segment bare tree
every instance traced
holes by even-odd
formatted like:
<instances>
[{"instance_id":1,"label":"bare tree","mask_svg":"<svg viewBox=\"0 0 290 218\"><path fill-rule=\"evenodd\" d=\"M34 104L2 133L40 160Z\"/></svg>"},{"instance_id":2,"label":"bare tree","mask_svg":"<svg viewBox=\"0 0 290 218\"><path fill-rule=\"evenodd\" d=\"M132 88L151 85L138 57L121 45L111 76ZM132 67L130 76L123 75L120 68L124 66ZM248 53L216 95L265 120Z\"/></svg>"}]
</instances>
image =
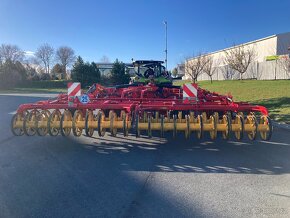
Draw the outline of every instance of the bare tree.
<instances>
[{"instance_id":1,"label":"bare tree","mask_svg":"<svg viewBox=\"0 0 290 218\"><path fill-rule=\"evenodd\" d=\"M232 78L234 74L233 70L227 65L226 66L220 67L222 73L225 80L229 80L232 79Z\"/></svg>"},{"instance_id":2,"label":"bare tree","mask_svg":"<svg viewBox=\"0 0 290 218\"><path fill-rule=\"evenodd\" d=\"M203 54L200 51L200 53L192 58L185 61L185 75L189 77L190 77L191 81L195 83L196 83L198 76L200 76L203 72L204 68L208 61L207 56Z\"/></svg>"},{"instance_id":3,"label":"bare tree","mask_svg":"<svg viewBox=\"0 0 290 218\"><path fill-rule=\"evenodd\" d=\"M37 50L35 54L36 57L43 63L45 71L45 73L49 73L50 71L50 65L51 65L54 53L54 51L53 47L46 43L42 45L37 49Z\"/></svg>"},{"instance_id":4,"label":"bare tree","mask_svg":"<svg viewBox=\"0 0 290 218\"><path fill-rule=\"evenodd\" d=\"M6 44L2 44L0 47L0 62L4 61L2 62L10 61L14 63L17 61L22 61L24 57L24 52L16 45Z\"/></svg>"},{"instance_id":5,"label":"bare tree","mask_svg":"<svg viewBox=\"0 0 290 218\"><path fill-rule=\"evenodd\" d=\"M256 53L254 47L251 47L243 45L238 45L240 46L233 46L233 48L232 49L226 50L224 51L225 55L224 62L232 69L240 73L240 78L242 81L242 76L247 70L250 64L254 62L256 58Z\"/></svg>"},{"instance_id":6,"label":"bare tree","mask_svg":"<svg viewBox=\"0 0 290 218\"><path fill-rule=\"evenodd\" d=\"M210 78L212 84L212 78L214 74L215 74L217 69L217 65L219 64L219 60L214 61L214 60L213 56L209 55L207 55L204 57L208 60L205 61L206 63L204 67L203 72L207 74Z\"/></svg>"},{"instance_id":7,"label":"bare tree","mask_svg":"<svg viewBox=\"0 0 290 218\"><path fill-rule=\"evenodd\" d=\"M64 71L65 76L66 75L66 71L68 66L72 64L75 60L76 58L75 53L73 49L67 46L62 46L58 48L56 52L56 60L61 64Z\"/></svg>"},{"instance_id":8,"label":"bare tree","mask_svg":"<svg viewBox=\"0 0 290 218\"><path fill-rule=\"evenodd\" d=\"M290 75L290 60L289 55L284 55L280 57L279 60L278 59L280 65L285 71L287 75ZM276 79L276 76L275 77Z\"/></svg>"}]
</instances>

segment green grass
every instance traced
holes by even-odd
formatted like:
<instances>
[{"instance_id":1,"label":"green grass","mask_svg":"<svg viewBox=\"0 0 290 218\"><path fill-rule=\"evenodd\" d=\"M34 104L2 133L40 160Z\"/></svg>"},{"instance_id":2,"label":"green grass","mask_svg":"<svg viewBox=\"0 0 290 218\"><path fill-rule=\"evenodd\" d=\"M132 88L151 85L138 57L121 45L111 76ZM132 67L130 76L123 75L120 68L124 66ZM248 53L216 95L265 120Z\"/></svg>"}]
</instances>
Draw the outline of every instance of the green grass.
<instances>
[{"instance_id":1,"label":"green grass","mask_svg":"<svg viewBox=\"0 0 290 218\"><path fill-rule=\"evenodd\" d=\"M51 80L49 81L26 81L19 85L15 88L3 89L2 90L0 86L0 93L54 93L67 92L67 83L71 81L59 80Z\"/></svg>"},{"instance_id":2,"label":"green grass","mask_svg":"<svg viewBox=\"0 0 290 218\"><path fill-rule=\"evenodd\" d=\"M72 81L62 80L46 80L42 81L26 81L16 87L21 88L31 88L48 89L63 89L67 87L67 83Z\"/></svg>"},{"instance_id":3,"label":"green grass","mask_svg":"<svg viewBox=\"0 0 290 218\"><path fill-rule=\"evenodd\" d=\"M0 94L15 93L58 93L67 92L67 89L55 88L14 88L10 89L0 90Z\"/></svg>"},{"instance_id":4,"label":"green grass","mask_svg":"<svg viewBox=\"0 0 290 218\"><path fill-rule=\"evenodd\" d=\"M263 81L251 80L246 80L242 81L213 81L212 85L209 81L204 81L198 82L199 86L210 91L214 91L223 94L232 94L234 101L247 101L251 103L256 104L262 105L268 108L271 117L277 121L282 122L290 123L290 80ZM191 81L177 81L173 84L180 85Z\"/></svg>"}]
</instances>

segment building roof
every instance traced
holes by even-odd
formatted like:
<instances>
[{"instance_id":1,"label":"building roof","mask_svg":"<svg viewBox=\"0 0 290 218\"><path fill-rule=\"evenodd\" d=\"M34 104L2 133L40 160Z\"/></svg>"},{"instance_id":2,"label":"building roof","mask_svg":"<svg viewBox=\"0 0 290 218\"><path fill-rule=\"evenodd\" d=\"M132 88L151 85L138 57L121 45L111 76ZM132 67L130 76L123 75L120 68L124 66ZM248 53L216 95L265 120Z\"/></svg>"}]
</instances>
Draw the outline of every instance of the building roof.
<instances>
[{"instance_id":1,"label":"building roof","mask_svg":"<svg viewBox=\"0 0 290 218\"><path fill-rule=\"evenodd\" d=\"M286 33L281 33L273 35L268 36L263 38L251 41L244 43L243 43L236 45L223 49L222 49L215 51L204 54L202 55L210 55L214 54L228 50L241 46L243 46L256 43L262 41L267 40L271 38L277 37L281 35L284 35L289 34L290 36L290 32L284 32ZM188 59L186 60L192 60L196 58L197 57L193 57Z\"/></svg>"}]
</instances>

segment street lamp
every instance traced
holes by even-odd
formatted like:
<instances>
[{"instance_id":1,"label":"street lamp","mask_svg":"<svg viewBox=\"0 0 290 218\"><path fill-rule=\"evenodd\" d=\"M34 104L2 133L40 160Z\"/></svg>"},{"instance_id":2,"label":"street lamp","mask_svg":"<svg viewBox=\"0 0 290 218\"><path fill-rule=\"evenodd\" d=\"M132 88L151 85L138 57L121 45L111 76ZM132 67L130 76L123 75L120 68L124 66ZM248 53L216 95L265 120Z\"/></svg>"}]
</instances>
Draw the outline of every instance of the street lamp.
<instances>
[{"instance_id":1,"label":"street lamp","mask_svg":"<svg viewBox=\"0 0 290 218\"><path fill-rule=\"evenodd\" d=\"M162 22L164 23L165 27L165 57L166 71L167 69L167 61L168 63L167 56L168 51L167 48L167 21Z\"/></svg>"}]
</instances>

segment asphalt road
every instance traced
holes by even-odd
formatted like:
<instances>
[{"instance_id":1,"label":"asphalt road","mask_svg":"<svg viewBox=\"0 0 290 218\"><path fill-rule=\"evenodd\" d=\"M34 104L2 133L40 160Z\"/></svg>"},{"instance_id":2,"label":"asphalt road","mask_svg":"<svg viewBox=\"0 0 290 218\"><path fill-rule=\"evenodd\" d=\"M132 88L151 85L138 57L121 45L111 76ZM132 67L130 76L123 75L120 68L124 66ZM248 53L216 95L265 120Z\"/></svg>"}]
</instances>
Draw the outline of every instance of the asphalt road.
<instances>
[{"instance_id":1,"label":"asphalt road","mask_svg":"<svg viewBox=\"0 0 290 218\"><path fill-rule=\"evenodd\" d=\"M0 217L181 217L290 217L290 132L282 129L275 129L272 140L268 142L257 141L253 142L246 140L242 142L218 140L213 142L206 139L199 141L193 137L189 140L185 140L181 134L175 139L146 138L136 139L133 135L125 139L120 135L115 138L109 136L89 138L83 136L79 138L48 137L13 137L10 131L10 120L13 112L20 103L32 102L43 98L28 96L0 96Z\"/></svg>"}]
</instances>

